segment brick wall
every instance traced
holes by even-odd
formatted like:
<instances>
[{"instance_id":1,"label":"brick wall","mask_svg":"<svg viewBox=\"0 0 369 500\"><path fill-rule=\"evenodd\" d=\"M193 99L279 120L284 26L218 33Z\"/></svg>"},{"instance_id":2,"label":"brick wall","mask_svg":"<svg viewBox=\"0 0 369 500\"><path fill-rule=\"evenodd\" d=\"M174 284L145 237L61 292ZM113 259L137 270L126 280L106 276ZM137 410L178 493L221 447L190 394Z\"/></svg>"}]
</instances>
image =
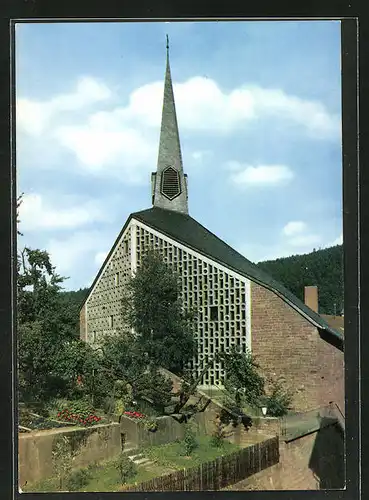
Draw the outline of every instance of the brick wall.
<instances>
[{"instance_id":1,"label":"brick wall","mask_svg":"<svg viewBox=\"0 0 369 500\"><path fill-rule=\"evenodd\" d=\"M252 351L264 373L275 379L281 378L294 394L293 406L296 411L304 411L315 408L333 401L340 405L343 412L344 391L343 382L344 378L343 359L343 353L320 337L318 330L274 293L252 282L251 289L251 311Z\"/></svg>"},{"instance_id":2,"label":"brick wall","mask_svg":"<svg viewBox=\"0 0 369 500\"><path fill-rule=\"evenodd\" d=\"M279 463L235 484L228 489L240 491L249 490L307 490L330 489L342 489L345 483L344 476L344 450L342 434L335 426L330 426L286 444L280 441L280 456Z\"/></svg>"}]
</instances>

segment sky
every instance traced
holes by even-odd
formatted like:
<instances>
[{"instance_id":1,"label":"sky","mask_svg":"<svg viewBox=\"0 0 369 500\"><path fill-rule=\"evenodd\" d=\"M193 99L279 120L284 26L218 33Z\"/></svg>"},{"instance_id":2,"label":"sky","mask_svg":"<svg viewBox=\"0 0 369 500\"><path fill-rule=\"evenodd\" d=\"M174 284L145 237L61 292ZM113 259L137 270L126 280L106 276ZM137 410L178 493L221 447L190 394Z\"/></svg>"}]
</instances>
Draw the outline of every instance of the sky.
<instances>
[{"instance_id":1,"label":"sky","mask_svg":"<svg viewBox=\"0 0 369 500\"><path fill-rule=\"evenodd\" d=\"M224 22L172 22L24 23L16 25L16 138L17 190L24 193L20 214L21 235L17 245L47 250L58 273L69 278L64 284L65 289L74 290L90 286L130 213L151 207L150 173L156 170L164 83L167 33L170 41L170 60L184 168L189 180L189 214L253 262L305 253L342 243L342 190L340 21L230 21Z\"/></svg>"}]
</instances>

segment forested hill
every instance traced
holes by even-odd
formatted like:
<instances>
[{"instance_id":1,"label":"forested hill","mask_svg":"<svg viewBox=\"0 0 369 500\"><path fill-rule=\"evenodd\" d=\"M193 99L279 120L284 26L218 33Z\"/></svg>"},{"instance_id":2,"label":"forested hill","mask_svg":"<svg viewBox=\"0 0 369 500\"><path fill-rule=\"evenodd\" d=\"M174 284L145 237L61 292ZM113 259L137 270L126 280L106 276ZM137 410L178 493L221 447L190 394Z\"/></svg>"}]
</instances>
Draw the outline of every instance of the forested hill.
<instances>
[{"instance_id":1,"label":"forested hill","mask_svg":"<svg viewBox=\"0 0 369 500\"><path fill-rule=\"evenodd\" d=\"M79 317L80 309L87 295L89 288L84 288L77 291L62 291L59 295L61 301L61 305L67 310L70 315L71 321L74 324L76 336L79 336Z\"/></svg>"},{"instance_id":2,"label":"forested hill","mask_svg":"<svg viewBox=\"0 0 369 500\"><path fill-rule=\"evenodd\" d=\"M304 287L312 285L318 286L319 299L319 312L323 314L341 314L343 307L343 251L342 244L325 249L313 251L312 253L281 258L271 261L266 261L258 263L259 266L277 280L283 284L301 300L304 301Z\"/></svg>"}]
</instances>

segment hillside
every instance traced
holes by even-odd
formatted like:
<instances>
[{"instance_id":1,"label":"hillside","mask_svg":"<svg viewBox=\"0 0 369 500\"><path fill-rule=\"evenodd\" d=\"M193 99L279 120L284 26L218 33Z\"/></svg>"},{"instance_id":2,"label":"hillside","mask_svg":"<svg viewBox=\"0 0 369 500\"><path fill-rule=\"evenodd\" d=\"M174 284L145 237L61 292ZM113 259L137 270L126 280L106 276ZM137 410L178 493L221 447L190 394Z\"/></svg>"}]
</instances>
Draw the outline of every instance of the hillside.
<instances>
[{"instance_id":1,"label":"hillside","mask_svg":"<svg viewBox=\"0 0 369 500\"><path fill-rule=\"evenodd\" d=\"M343 307L343 249L341 244L327 249L317 250L308 254L291 256L270 261L259 262L257 265L267 272L283 284L299 298L304 301L304 286L314 285L318 286L319 292L319 312L323 314L341 314Z\"/></svg>"},{"instance_id":2,"label":"hillside","mask_svg":"<svg viewBox=\"0 0 369 500\"><path fill-rule=\"evenodd\" d=\"M89 290L88 288L84 288L77 291L62 291L59 296L59 297L64 308L68 310L71 320L75 327L76 336L79 336L79 313L83 302L86 297Z\"/></svg>"}]
</instances>

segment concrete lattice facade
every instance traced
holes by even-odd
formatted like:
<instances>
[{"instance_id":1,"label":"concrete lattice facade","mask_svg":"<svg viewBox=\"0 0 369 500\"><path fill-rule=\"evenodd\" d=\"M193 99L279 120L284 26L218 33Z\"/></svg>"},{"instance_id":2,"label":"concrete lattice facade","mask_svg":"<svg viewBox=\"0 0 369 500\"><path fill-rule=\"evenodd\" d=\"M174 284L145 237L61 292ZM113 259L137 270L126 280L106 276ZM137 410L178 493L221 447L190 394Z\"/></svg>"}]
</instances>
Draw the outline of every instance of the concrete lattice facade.
<instances>
[{"instance_id":1,"label":"concrete lattice facade","mask_svg":"<svg viewBox=\"0 0 369 500\"><path fill-rule=\"evenodd\" d=\"M193 376L199 374L209 358L218 351L228 351L234 344L244 348L249 347L266 375L284 379L294 394L294 410L303 411L334 400L344 412L344 379L343 338L329 327L317 313L317 299L305 306L286 289L191 218L188 213L188 182L184 174L168 54L167 59L157 171L151 176L151 191L153 208L132 214L93 283L80 315L81 337L88 342L97 344L104 335L115 332L122 324L122 299L128 278L133 275L144 253L150 248L156 248L166 261L181 277L182 297L185 310L195 308L198 312L194 329L199 351L192 364ZM223 385L224 373L220 363L215 363L204 375L201 386L209 388Z\"/></svg>"},{"instance_id":2,"label":"concrete lattice facade","mask_svg":"<svg viewBox=\"0 0 369 500\"><path fill-rule=\"evenodd\" d=\"M122 326L121 315L122 302L121 302L124 286L134 270L135 257L131 234L132 230L130 226L123 235L112 256L96 284L85 305L85 320L83 325L81 325L81 330L86 329L80 332L89 343L98 342L101 337L106 334L115 332L118 326Z\"/></svg>"},{"instance_id":3,"label":"concrete lattice facade","mask_svg":"<svg viewBox=\"0 0 369 500\"><path fill-rule=\"evenodd\" d=\"M245 348L251 346L250 312L250 281L213 261L146 226L140 222L132 220L86 302L87 317L86 326L86 338L88 342L97 342L102 335L113 332L122 325L121 312L121 301L127 280L149 248L155 249L161 253L165 262L177 272L181 279L183 305L185 309L195 308L198 312L194 329L198 347L198 354L192 364L193 375L199 374L207 360L219 350L227 351L235 345ZM222 386L224 374L221 363L217 362L208 370L203 379L202 385L206 387Z\"/></svg>"}]
</instances>

